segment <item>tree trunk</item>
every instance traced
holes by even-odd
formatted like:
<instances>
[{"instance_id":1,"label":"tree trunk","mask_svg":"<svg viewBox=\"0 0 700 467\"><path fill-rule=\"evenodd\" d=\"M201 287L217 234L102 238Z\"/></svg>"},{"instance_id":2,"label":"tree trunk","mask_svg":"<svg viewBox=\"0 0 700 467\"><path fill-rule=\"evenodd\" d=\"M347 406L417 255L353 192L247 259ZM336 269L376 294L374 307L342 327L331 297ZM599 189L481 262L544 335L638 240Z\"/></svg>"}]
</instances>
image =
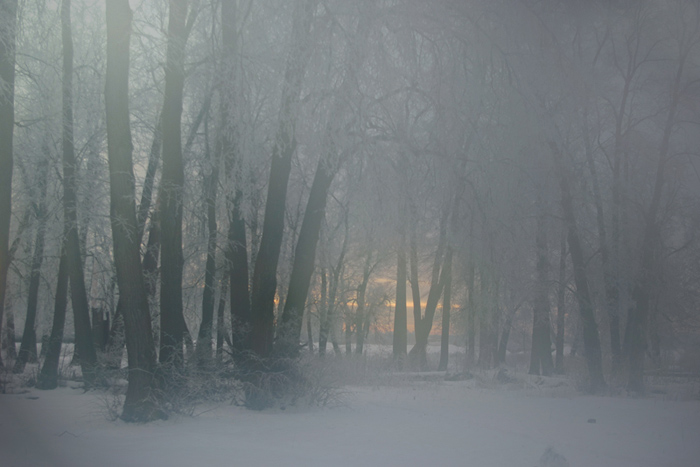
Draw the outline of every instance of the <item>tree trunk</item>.
<instances>
[{"instance_id":1,"label":"tree trunk","mask_svg":"<svg viewBox=\"0 0 700 467\"><path fill-rule=\"evenodd\" d=\"M517 312L521 305L519 304L511 310L510 309L506 317L498 344L498 351L496 361L497 365L505 364L506 362L507 347L509 339L513 321Z\"/></svg>"},{"instance_id":2,"label":"tree trunk","mask_svg":"<svg viewBox=\"0 0 700 467\"><path fill-rule=\"evenodd\" d=\"M291 42L293 50L287 60L278 128L274 143L261 241L254 268L252 288L252 317L251 348L257 356L265 358L271 355L273 343L274 309L274 301L277 284L277 268L283 236L287 189L291 167L291 160L296 148L295 131L302 81L310 54L310 45L308 41L316 0L297 0L294 10Z\"/></svg>"},{"instance_id":3,"label":"tree trunk","mask_svg":"<svg viewBox=\"0 0 700 467\"><path fill-rule=\"evenodd\" d=\"M15 344L16 338L14 317L14 313L11 306L8 305L6 315L6 323L5 334L4 338L2 342L1 350L5 351L6 355L9 360L14 360L17 358L16 343Z\"/></svg>"},{"instance_id":4,"label":"tree trunk","mask_svg":"<svg viewBox=\"0 0 700 467\"><path fill-rule=\"evenodd\" d=\"M312 327L312 322L311 317L312 319L310 308L307 307L306 317L307 329L307 344L309 353L312 355L314 354L314 345Z\"/></svg>"},{"instance_id":5,"label":"tree trunk","mask_svg":"<svg viewBox=\"0 0 700 467\"><path fill-rule=\"evenodd\" d=\"M579 311L583 328L583 337L586 357L589 374L589 391L596 392L606 387L602 367L602 354L598 330L588 284L585 259L580 242L568 177L563 166L562 155L560 150L554 143L550 143L551 148L559 178L562 199L561 200L563 212L568 232L567 236L574 272L574 279L576 287L576 295L579 306Z\"/></svg>"},{"instance_id":6,"label":"tree trunk","mask_svg":"<svg viewBox=\"0 0 700 467\"><path fill-rule=\"evenodd\" d=\"M657 216L660 209L662 193L665 182L665 170L670 146L670 142L676 123L676 115L679 102L681 98L681 82L687 58L694 43L684 44L678 62L673 85L671 89L671 100L666 120L656 168L655 180L651 202L645 214L645 222L641 248L641 264L635 280L632 292L632 306L629 311L625 332L624 344L629 363L629 369L627 389L641 394L645 391L644 381L644 360L647 347L646 342L648 321L651 305L651 294L654 284L658 279L658 272L655 266L655 258L660 247L659 229Z\"/></svg>"},{"instance_id":7,"label":"tree trunk","mask_svg":"<svg viewBox=\"0 0 700 467\"><path fill-rule=\"evenodd\" d=\"M0 341L2 337L2 326L6 294L6 282L10 263L9 246L9 237L11 213L13 155L14 105L15 57L15 43L17 0L0 0L0 65L0 81L4 82L0 90ZM0 368L4 366L0 355Z\"/></svg>"},{"instance_id":8,"label":"tree trunk","mask_svg":"<svg viewBox=\"0 0 700 467\"><path fill-rule=\"evenodd\" d=\"M567 254L566 237L566 231L564 228L562 232L560 248L560 257L557 300L557 330L555 347L556 349L555 366L554 371L557 374L564 374L564 348L565 326L565 296L568 283L566 276L566 258Z\"/></svg>"},{"instance_id":9,"label":"tree trunk","mask_svg":"<svg viewBox=\"0 0 700 467\"><path fill-rule=\"evenodd\" d=\"M207 223L209 235L205 273L205 281L202 302L202 320L200 324L196 349L196 355L199 366L205 367L211 364L212 352L212 333L214 313L215 291L216 259L217 233L216 210L216 202L218 187L218 174L219 170L217 157L211 166L211 173L206 177L205 185L207 212ZM210 161L208 146L205 154Z\"/></svg>"},{"instance_id":10,"label":"tree trunk","mask_svg":"<svg viewBox=\"0 0 700 467\"><path fill-rule=\"evenodd\" d=\"M70 12L70 0L64 0L61 9L63 56L63 83L62 87L63 105L63 184L64 206L64 227L71 297L74 319L76 352L78 353L84 380L88 385L94 383L97 358L93 341L90 320L90 312L84 278L83 264L78 233L77 206L77 165L74 152L73 129L72 80L73 68L73 45Z\"/></svg>"},{"instance_id":11,"label":"tree trunk","mask_svg":"<svg viewBox=\"0 0 700 467\"><path fill-rule=\"evenodd\" d=\"M537 217L536 238L536 272L537 280L535 286L535 294L533 306L533 318L531 356L529 374L551 376L553 369L551 354L550 324L549 282L549 268L546 233L546 213L543 205L544 201L538 196L537 204L539 212Z\"/></svg>"},{"instance_id":12,"label":"tree trunk","mask_svg":"<svg viewBox=\"0 0 700 467\"><path fill-rule=\"evenodd\" d=\"M393 334L393 358L395 363L399 369L403 368L407 354L407 321L406 288L407 274L405 244L405 234L401 231L397 253L397 271L396 294L394 323Z\"/></svg>"},{"instance_id":13,"label":"tree trunk","mask_svg":"<svg viewBox=\"0 0 700 467\"><path fill-rule=\"evenodd\" d=\"M332 344L337 355L338 352L337 343L335 339L335 322L336 296L341 273L344 266L344 259L346 254L349 238L349 225L347 215L347 210L345 210L345 215L344 222L345 232L342 247L336 264L332 271L327 295L325 315L322 317L319 332L319 356L325 355L328 337L332 336ZM321 280L325 279L325 275L323 275Z\"/></svg>"},{"instance_id":14,"label":"tree trunk","mask_svg":"<svg viewBox=\"0 0 700 467\"><path fill-rule=\"evenodd\" d=\"M468 263L467 286L467 291L468 295L467 300L467 314L466 351L465 366L470 369L474 364L476 360L475 356L476 338L476 320L475 291L475 266L473 260L469 260Z\"/></svg>"},{"instance_id":15,"label":"tree trunk","mask_svg":"<svg viewBox=\"0 0 700 467\"><path fill-rule=\"evenodd\" d=\"M39 169L39 199L36 206L38 225L30 274L25 325L19 352L13 368L13 373L23 373L26 363L34 363L37 359L37 344L35 327L38 301L38 295L41 277L41 267L43 262L46 227L48 216L46 204L47 180L49 159L48 148L44 148L46 159L41 161Z\"/></svg>"},{"instance_id":16,"label":"tree trunk","mask_svg":"<svg viewBox=\"0 0 700 467\"><path fill-rule=\"evenodd\" d=\"M441 350L438 371L446 371L448 366L449 350L450 319L451 307L452 270L452 254L451 249L448 249L443 267L443 272L446 276L443 288L442 315Z\"/></svg>"},{"instance_id":17,"label":"tree trunk","mask_svg":"<svg viewBox=\"0 0 700 467\"><path fill-rule=\"evenodd\" d=\"M218 364L222 363L223 355L223 345L225 340L227 340L227 331L225 327L225 317L224 317L226 302L226 297L228 294L228 284L229 280L228 276L225 272L221 280L220 290L221 289L217 310L216 360Z\"/></svg>"},{"instance_id":18,"label":"tree trunk","mask_svg":"<svg viewBox=\"0 0 700 467\"><path fill-rule=\"evenodd\" d=\"M159 360L161 364L174 369L180 369L184 362L183 346L184 342L182 288L183 255L182 250L182 227L184 172L182 155L181 122L184 81L184 58L187 35L186 21L188 8L186 0L171 0L169 4L168 41L166 57L164 98L162 119L163 145L162 157L163 161L160 195L161 208L160 213L161 232L160 345Z\"/></svg>"},{"instance_id":19,"label":"tree trunk","mask_svg":"<svg viewBox=\"0 0 700 467\"><path fill-rule=\"evenodd\" d=\"M356 300L357 304L356 315L356 346L355 353L358 355L362 355L363 351L365 334L364 330L366 302L366 292L370 276L373 268L371 265L372 251L370 250L367 255L364 267L362 281L357 290Z\"/></svg>"},{"instance_id":20,"label":"tree trunk","mask_svg":"<svg viewBox=\"0 0 700 467\"><path fill-rule=\"evenodd\" d=\"M415 344L409 353L409 359L414 367L422 371L427 371L427 348L429 335L432 328L434 316L443 288L446 277L450 274L445 269L444 265L451 262L452 249L448 245L446 254L445 249L447 234L447 222L449 210L445 209L440 222L440 234L437 248L435 254L429 291L425 309L425 316L421 316L420 307L420 294L418 290L417 249L414 239L412 239L411 252L411 283L415 284L414 299ZM415 301L419 303L416 310Z\"/></svg>"},{"instance_id":21,"label":"tree trunk","mask_svg":"<svg viewBox=\"0 0 700 467\"><path fill-rule=\"evenodd\" d=\"M132 14L127 0L109 0L107 4L106 14L107 22L107 64L105 96L108 154L110 173L110 216L114 246L114 255L120 296L122 300L126 342L129 363L128 386L121 419L132 422L145 422L161 416L153 400L155 383L156 357L145 285L143 279L139 247L140 242L135 235L138 230L134 201L135 197L135 184L133 172L131 135L129 123L128 89L129 46Z\"/></svg>"},{"instance_id":22,"label":"tree trunk","mask_svg":"<svg viewBox=\"0 0 700 467\"><path fill-rule=\"evenodd\" d=\"M63 337L67 304L68 284L69 279L67 269L67 259L65 250L65 246L62 246L59 264L56 291L54 301L54 313L52 327L45 359L37 380L37 389L55 389L58 385L58 369L61 351Z\"/></svg>"},{"instance_id":23,"label":"tree trunk","mask_svg":"<svg viewBox=\"0 0 700 467\"><path fill-rule=\"evenodd\" d=\"M282 357L294 357L298 355L303 313L315 264L316 250L322 222L324 218L328 192L336 171L330 165L329 160L320 159L318 163L315 174L296 246L286 301L277 333L275 354Z\"/></svg>"},{"instance_id":24,"label":"tree trunk","mask_svg":"<svg viewBox=\"0 0 700 467\"><path fill-rule=\"evenodd\" d=\"M24 329L19 353L15 362L13 370L16 373L23 373L26 363L37 361L37 345L35 325L38 301L38 295L41 277L41 268L43 261L46 227L48 216L46 203L47 183L50 156L48 146L44 145L43 149L45 158L39 164L38 170L39 174L38 180L39 188L38 199L34 205L38 224L30 275L27 304L27 310Z\"/></svg>"},{"instance_id":25,"label":"tree trunk","mask_svg":"<svg viewBox=\"0 0 700 467\"><path fill-rule=\"evenodd\" d=\"M620 325L619 308L619 291L617 267L619 242L620 183L620 147L622 116L618 117L616 127L616 140L613 167L612 196L613 253L611 258L601 194L590 141L587 129L585 129L584 137L586 158L591 178L596 210L596 216L600 249L601 259L603 269L606 306L609 322L610 343L612 358L612 372L617 373L621 366ZM585 120L587 123L587 107L585 113ZM563 372L563 366L558 369ZM624 103L627 98L622 98Z\"/></svg>"}]
</instances>

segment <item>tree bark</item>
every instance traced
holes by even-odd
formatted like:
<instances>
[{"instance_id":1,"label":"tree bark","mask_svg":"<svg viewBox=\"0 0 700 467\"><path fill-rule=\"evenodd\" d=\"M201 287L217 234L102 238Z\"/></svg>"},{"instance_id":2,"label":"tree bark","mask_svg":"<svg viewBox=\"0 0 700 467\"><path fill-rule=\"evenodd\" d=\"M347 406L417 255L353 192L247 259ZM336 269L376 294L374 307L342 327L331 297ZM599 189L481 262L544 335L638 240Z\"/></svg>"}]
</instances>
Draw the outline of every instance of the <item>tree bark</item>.
<instances>
[{"instance_id":1,"label":"tree bark","mask_svg":"<svg viewBox=\"0 0 700 467\"><path fill-rule=\"evenodd\" d=\"M73 45L70 12L70 0L63 0L61 10L63 57L63 82L62 86L63 108L63 185L64 207L64 225L68 271L70 279L70 289L74 320L76 352L78 353L84 380L89 385L94 383L97 358L94 346L90 321L90 313L85 284L78 229L77 210L77 166L74 149L73 130L72 78L73 70Z\"/></svg>"},{"instance_id":2,"label":"tree bark","mask_svg":"<svg viewBox=\"0 0 700 467\"><path fill-rule=\"evenodd\" d=\"M106 2L107 34L107 65L105 97L110 187L110 216L114 246L114 254L119 291L122 299L126 342L129 363L128 386L121 419L132 422L145 422L161 416L153 400L155 384L156 355L151 328L151 323L141 265L139 246L140 241L135 237L138 230L135 208L135 184L133 172L131 135L129 123L128 90L129 48L132 14L127 0L110 0Z\"/></svg>"},{"instance_id":3,"label":"tree bark","mask_svg":"<svg viewBox=\"0 0 700 467\"><path fill-rule=\"evenodd\" d=\"M181 369L184 363L183 345L185 332L182 299L182 272L184 263L182 249L182 226L184 175L182 155L181 122L184 82L184 58L187 35L186 23L188 6L186 0L171 0L169 4L168 41L166 57L164 98L162 119L163 145L162 157L163 161L160 195L161 210L160 215L161 230L160 347L159 360L161 364L174 369Z\"/></svg>"},{"instance_id":4,"label":"tree bark","mask_svg":"<svg viewBox=\"0 0 700 467\"><path fill-rule=\"evenodd\" d=\"M67 304L68 286L69 279L67 269L67 259L65 250L65 246L62 245L58 271L56 291L54 301L54 313L52 327L45 359L37 380L37 389L55 389L58 385L58 369L64 332L65 320Z\"/></svg>"},{"instance_id":5,"label":"tree bark","mask_svg":"<svg viewBox=\"0 0 700 467\"><path fill-rule=\"evenodd\" d=\"M221 364L223 357L223 347L224 343L227 339L227 331L225 327L225 317L224 317L226 302L226 297L228 294L228 289L229 277L225 272L221 280L219 301L217 308L217 324L216 347L215 355L217 363Z\"/></svg>"},{"instance_id":6,"label":"tree bark","mask_svg":"<svg viewBox=\"0 0 700 467\"><path fill-rule=\"evenodd\" d=\"M211 166L211 172L207 176L205 182L207 213L207 223L209 234L206 264L205 269L205 281L202 302L202 319L200 325L196 349L196 356L199 366L205 367L211 364L212 352L212 333L214 313L215 295L216 255L217 237L216 204L218 185L218 156ZM207 159L211 159L207 148Z\"/></svg>"},{"instance_id":7,"label":"tree bark","mask_svg":"<svg viewBox=\"0 0 700 467\"><path fill-rule=\"evenodd\" d=\"M2 337L2 326L6 296L6 283L10 260L9 249L9 235L11 216L13 156L14 104L15 58L15 41L17 10L17 0L0 0L0 80L4 83L0 90L0 341ZM0 355L0 368L4 366Z\"/></svg>"},{"instance_id":8,"label":"tree bark","mask_svg":"<svg viewBox=\"0 0 700 467\"><path fill-rule=\"evenodd\" d=\"M347 210L344 211L345 216L343 220L345 230L343 242L339 256L336 264L332 271L328 287L327 299L325 301L325 311L321 319L319 334L319 355L324 357L326 350L327 342L330 335L335 354L339 353L338 345L335 339L335 323L336 297L341 274L344 264L344 260L347 250L349 239L349 225L347 215ZM324 274L321 279L325 278Z\"/></svg>"},{"instance_id":9,"label":"tree bark","mask_svg":"<svg viewBox=\"0 0 700 467\"><path fill-rule=\"evenodd\" d=\"M35 326L38 301L38 295L41 277L41 267L43 262L46 227L48 216L46 204L47 183L49 159L48 147L45 147L45 159L40 162L39 171L39 197L35 206L38 224L30 275L27 303L27 310L23 334L19 352L13 368L13 373L23 373L26 363L37 362L37 343Z\"/></svg>"},{"instance_id":10,"label":"tree bark","mask_svg":"<svg viewBox=\"0 0 700 467\"><path fill-rule=\"evenodd\" d=\"M619 289L617 267L619 244L619 222L621 182L620 177L620 145L622 120L618 117L616 125L616 139L613 165L612 208L613 213L612 217L613 231L612 241L613 245L613 254L611 258L603 207L603 203L593 156L593 152L586 127L584 137L586 158L591 178L596 210L596 216L601 258L603 269L606 306L609 322L610 343L612 358L612 372L616 373L621 368L621 347L620 342ZM584 116L587 123L587 107ZM623 97L623 105L627 98ZM563 366L558 368L563 372Z\"/></svg>"},{"instance_id":11,"label":"tree bark","mask_svg":"<svg viewBox=\"0 0 700 467\"><path fill-rule=\"evenodd\" d=\"M586 357L589 374L589 390L594 393L599 391L605 387L602 365L602 354L598 330L588 284L585 259L580 242L571 193L569 179L563 166L562 155L556 144L550 143L551 148L559 178L561 194L561 200L563 212L567 228L567 236L574 272L574 279L576 287L576 295L579 306L579 311L583 328L583 337Z\"/></svg>"},{"instance_id":12,"label":"tree bark","mask_svg":"<svg viewBox=\"0 0 700 467\"><path fill-rule=\"evenodd\" d=\"M295 131L302 81L310 55L310 44L307 43L317 0L297 0L294 10L291 42L293 49L287 61L282 96L282 103L279 116L278 128L273 149L262 236L253 274L252 293L252 313L251 348L258 357L269 357L272 353L274 325L274 301L277 285L277 268L283 235L287 189L291 167L291 160L296 148Z\"/></svg>"},{"instance_id":13,"label":"tree bark","mask_svg":"<svg viewBox=\"0 0 700 467\"><path fill-rule=\"evenodd\" d=\"M448 273L443 266L451 261L452 250L448 245L446 254L447 224L449 210L445 209L440 222L440 232L438 244L435 254L429 291L425 309L425 316L421 316L420 305L420 294L418 289L417 248L414 237L412 238L411 253L411 282L413 287L415 334L415 344L409 353L409 358L412 365L422 371L427 370L427 348L429 335L432 328L434 316ZM414 305L418 301L418 307Z\"/></svg>"},{"instance_id":14,"label":"tree bark","mask_svg":"<svg viewBox=\"0 0 700 467\"><path fill-rule=\"evenodd\" d=\"M396 292L393 337L393 358L395 363L399 369L403 368L407 354L407 319L406 288L407 274L405 244L405 234L401 231L397 251L397 273Z\"/></svg>"},{"instance_id":15,"label":"tree bark","mask_svg":"<svg viewBox=\"0 0 700 467\"><path fill-rule=\"evenodd\" d=\"M281 319L281 323L278 327L275 354L282 357L296 357L298 353L303 313L315 264L316 250L322 222L324 218L328 192L335 174L328 161L321 158L318 163L297 242L287 296Z\"/></svg>"},{"instance_id":16,"label":"tree bark","mask_svg":"<svg viewBox=\"0 0 700 467\"><path fill-rule=\"evenodd\" d=\"M665 172L671 139L676 122L676 113L682 94L681 83L687 58L695 43L682 43L683 48L680 55L670 93L671 100L660 147L651 202L645 213L645 220L641 249L641 260L639 270L636 276L632 292L632 298L633 304L629 311L625 332L624 345L629 364L629 369L627 387L630 391L641 393L645 392L644 377L644 360L647 347L647 328L651 305L651 293L659 272L655 269L655 258L660 247L659 229L657 217L660 209L665 179Z\"/></svg>"},{"instance_id":17,"label":"tree bark","mask_svg":"<svg viewBox=\"0 0 700 467\"><path fill-rule=\"evenodd\" d=\"M446 276L443 288L442 315L441 349L438 371L446 371L448 366L449 352L450 319L451 309L452 271L452 253L448 246L448 251L446 254L445 262L443 266L443 272Z\"/></svg>"},{"instance_id":18,"label":"tree bark","mask_svg":"<svg viewBox=\"0 0 700 467\"><path fill-rule=\"evenodd\" d=\"M564 374L564 348L565 326L565 306L566 308L565 296L568 283L566 276L566 259L567 255L566 234L566 230L563 228L561 237L559 273L557 299L557 329L555 346L556 350L554 373L559 374Z\"/></svg>"},{"instance_id":19,"label":"tree bark","mask_svg":"<svg viewBox=\"0 0 700 467\"><path fill-rule=\"evenodd\" d=\"M533 318L531 356L529 374L551 376L553 369L551 354L550 324L549 281L549 268L546 233L546 214L542 205L544 201L538 196L538 209L536 233L536 275L535 294L533 306Z\"/></svg>"},{"instance_id":20,"label":"tree bark","mask_svg":"<svg viewBox=\"0 0 700 467\"><path fill-rule=\"evenodd\" d=\"M476 321L475 290L475 266L473 260L468 260L467 287L467 314L466 351L465 349L466 355L465 364L468 369L473 366L476 360L475 356L476 352L475 346L476 340Z\"/></svg>"}]
</instances>

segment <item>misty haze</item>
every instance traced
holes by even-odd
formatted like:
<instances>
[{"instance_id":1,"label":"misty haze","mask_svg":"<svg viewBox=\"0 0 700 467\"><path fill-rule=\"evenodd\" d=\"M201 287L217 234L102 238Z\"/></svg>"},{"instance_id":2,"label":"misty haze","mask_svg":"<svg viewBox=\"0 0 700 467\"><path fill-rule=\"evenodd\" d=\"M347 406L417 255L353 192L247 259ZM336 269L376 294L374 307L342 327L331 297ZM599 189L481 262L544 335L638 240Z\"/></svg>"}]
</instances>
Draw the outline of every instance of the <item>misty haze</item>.
<instances>
[{"instance_id":1,"label":"misty haze","mask_svg":"<svg viewBox=\"0 0 700 467\"><path fill-rule=\"evenodd\" d=\"M0 466L258 466L693 467L700 461L700 1L685 0L0 0Z\"/></svg>"}]
</instances>

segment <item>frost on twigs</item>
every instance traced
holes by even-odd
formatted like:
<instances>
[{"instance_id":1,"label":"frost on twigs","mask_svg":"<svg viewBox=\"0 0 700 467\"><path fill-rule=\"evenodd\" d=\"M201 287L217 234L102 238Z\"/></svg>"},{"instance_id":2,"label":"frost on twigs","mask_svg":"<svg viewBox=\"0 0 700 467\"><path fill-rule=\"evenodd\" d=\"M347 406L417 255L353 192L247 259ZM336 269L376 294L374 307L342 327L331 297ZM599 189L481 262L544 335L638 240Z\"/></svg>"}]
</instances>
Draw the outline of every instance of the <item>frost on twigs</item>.
<instances>
[{"instance_id":1,"label":"frost on twigs","mask_svg":"<svg viewBox=\"0 0 700 467\"><path fill-rule=\"evenodd\" d=\"M319 361L308 357L299 358L284 358L251 360L246 371L241 373L240 377L243 382L244 396L242 403L247 407L254 410L260 410L277 407L283 410L291 406L315 406L324 407L341 405L343 401L341 386L332 373L327 371Z\"/></svg>"}]
</instances>

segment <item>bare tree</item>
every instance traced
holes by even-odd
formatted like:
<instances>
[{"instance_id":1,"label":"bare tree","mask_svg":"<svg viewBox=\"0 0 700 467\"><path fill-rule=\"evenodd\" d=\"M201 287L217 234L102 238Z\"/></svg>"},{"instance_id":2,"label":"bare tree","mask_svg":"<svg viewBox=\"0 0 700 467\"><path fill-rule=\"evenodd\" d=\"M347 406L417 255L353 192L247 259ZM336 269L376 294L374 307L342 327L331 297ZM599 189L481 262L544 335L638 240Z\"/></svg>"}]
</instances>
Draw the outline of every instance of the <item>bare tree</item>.
<instances>
[{"instance_id":1,"label":"bare tree","mask_svg":"<svg viewBox=\"0 0 700 467\"><path fill-rule=\"evenodd\" d=\"M134 236L138 229L134 203L135 195L128 102L129 47L132 15L128 1L108 0L107 5L107 68L105 94L108 152L110 171L110 194L111 206L110 215L114 246L114 253L119 291L123 301L123 311L129 370L127 392L121 417L126 421L139 422L148 421L160 416L154 403L156 358L145 286L143 278L139 248L140 241Z\"/></svg>"}]
</instances>

